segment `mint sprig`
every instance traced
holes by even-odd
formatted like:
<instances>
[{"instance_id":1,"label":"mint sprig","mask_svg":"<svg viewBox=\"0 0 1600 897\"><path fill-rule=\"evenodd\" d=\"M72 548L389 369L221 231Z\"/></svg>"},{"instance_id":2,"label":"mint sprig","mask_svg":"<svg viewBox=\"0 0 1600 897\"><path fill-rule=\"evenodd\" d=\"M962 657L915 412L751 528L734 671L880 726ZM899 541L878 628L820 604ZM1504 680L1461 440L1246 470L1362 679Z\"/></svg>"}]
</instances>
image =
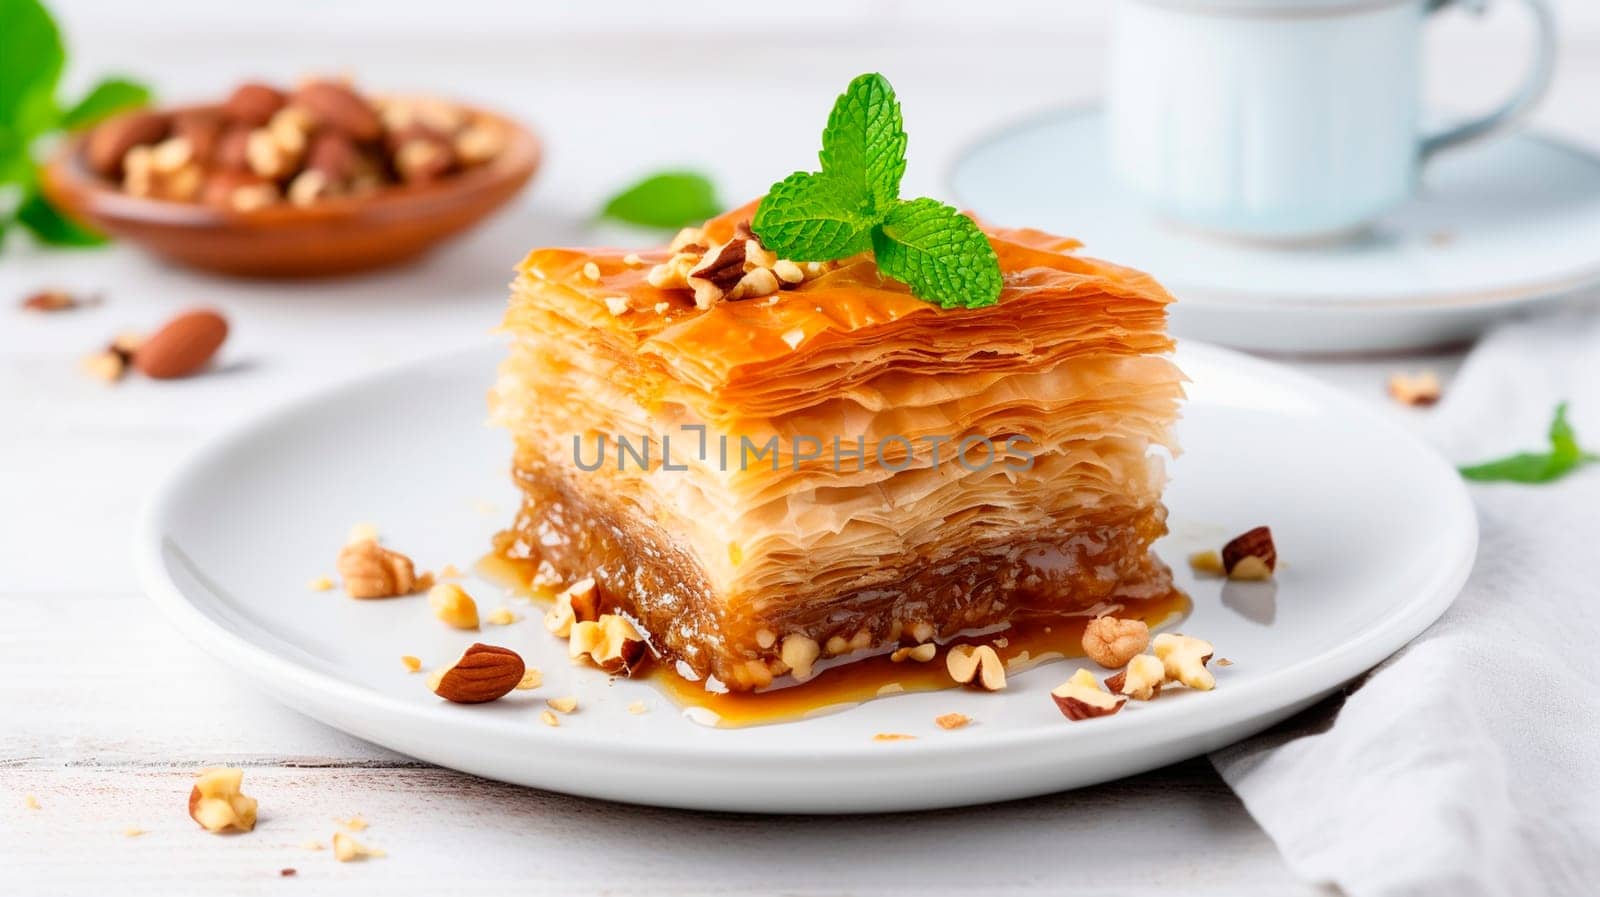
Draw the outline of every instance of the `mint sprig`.
<instances>
[{"instance_id":1,"label":"mint sprig","mask_svg":"<svg viewBox=\"0 0 1600 897\"><path fill-rule=\"evenodd\" d=\"M910 285L913 295L946 308L987 306L996 303L1003 284L997 256L978 225L952 207L931 199L900 200L899 189L906 167L906 139L900 106L888 81L878 73L857 76L835 103L822 137L821 172L796 172L773 186L757 208L750 228L768 250L795 261L825 261L843 258L871 249L883 274Z\"/></svg>"},{"instance_id":2,"label":"mint sprig","mask_svg":"<svg viewBox=\"0 0 1600 897\"><path fill-rule=\"evenodd\" d=\"M43 244L58 246L86 246L104 243L104 239L58 213L39 190L34 146L53 131L85 128L117 112L147 103L150 93L143 86L120 78L103 81L76 103L63 104L56 94L67 56L58 27L39 0L0 0L0 237L13 222L30 231Z\"/></svg>"},{"instance_id":3,"label":"mint sprig","mask_svg":"<svg viewBox=\"0 0 1600 897\"><path fill-rule=\"evenodd\" d=\"M1546 483L1561 478L1584 464L1600 461L1600 454L1585 451L1580 447L1574 431L1566 419L1567 404L1563 402L1557 406L1548 434L1551 451L1540 453L1519 453L1503 458L1460 468L1461 475L1467 479L1477 481L1504 481L1532 484Z\"/></svg>"}]
</instances>

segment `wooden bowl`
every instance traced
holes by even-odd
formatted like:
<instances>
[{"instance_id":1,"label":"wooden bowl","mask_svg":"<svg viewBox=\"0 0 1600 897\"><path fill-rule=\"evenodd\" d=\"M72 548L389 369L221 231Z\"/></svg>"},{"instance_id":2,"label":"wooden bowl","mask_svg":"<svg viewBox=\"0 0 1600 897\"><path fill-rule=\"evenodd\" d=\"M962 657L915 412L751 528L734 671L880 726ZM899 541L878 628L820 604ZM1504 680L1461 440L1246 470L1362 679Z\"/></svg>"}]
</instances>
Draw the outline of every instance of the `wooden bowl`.
<instances>
[{"instance_id":1,"label":"wooden bowl","mask_svg":"<svg viewBox=\"0 0 1600 897\"><path fill-rule=\"evenodd\" d=\"M185 266L236 276L268 278L334 275L388 267L414 259L437 244L471 227L517 194L535 172L541 157L541 144L532 132L501 116L474 108L471 113L504 129L508 142L497 158L429 184L387 186L367 196L332 198L304 207L281 204L245 212L195 203L136 197L121 191L118 184L94 174L84 160L84 133L63 143L42 172L43 191L55 205L96 229L135 244L156 255Z\"/></svg>"}]
</instances>

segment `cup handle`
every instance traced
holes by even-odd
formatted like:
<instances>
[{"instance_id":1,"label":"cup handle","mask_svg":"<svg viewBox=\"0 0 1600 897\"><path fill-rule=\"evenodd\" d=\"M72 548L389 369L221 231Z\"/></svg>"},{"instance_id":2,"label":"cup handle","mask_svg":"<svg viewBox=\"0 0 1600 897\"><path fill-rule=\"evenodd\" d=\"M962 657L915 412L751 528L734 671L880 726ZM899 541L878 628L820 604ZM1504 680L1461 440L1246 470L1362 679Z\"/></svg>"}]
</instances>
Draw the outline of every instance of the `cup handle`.
<instances>
[{"instance_id":1,"label":"cup handle","mask_svg":"<svg viewBox=\"0 0 1600 897\"><path fill-rule=\"evenodd\" d=\"M1555 19L1547 0L1523 0L1533 17L1536 29L1537 42L1528 74L1519 89L1502 105L1484 116L1424 137L1420 147L1421 158L1425 162L1437 153L1484 137L1513 125L1527 115L1545 94L1552 80L1556 49ZM1456 4L1458 0L1431 0L1429 10L1431 12Z\"/></svg>"}]
</instances>

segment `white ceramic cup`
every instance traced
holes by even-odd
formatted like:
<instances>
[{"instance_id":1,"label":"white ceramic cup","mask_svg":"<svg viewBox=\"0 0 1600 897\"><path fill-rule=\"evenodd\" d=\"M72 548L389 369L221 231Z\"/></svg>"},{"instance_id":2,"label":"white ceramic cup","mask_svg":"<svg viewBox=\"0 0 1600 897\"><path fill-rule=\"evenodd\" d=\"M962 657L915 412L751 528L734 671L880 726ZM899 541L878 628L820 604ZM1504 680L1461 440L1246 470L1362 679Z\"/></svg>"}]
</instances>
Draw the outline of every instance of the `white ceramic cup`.
<instances>
[{"instance_id":1,"label":"white ceramic cup","mask_svg":"<svg viewBox=\"0 0 1600 897\"><path fill-rule=\"evenodd\" d=\"M1162 217L1210 232L1256 239L1295 241L1335 238L1358 230L1413 194L1422 164L1436 153L1510 127L1534 107L1548 86L1554 62L1555 24L1546 0L1521 0L1533 14L1539 36L1526 80L1512 97L1488 115L1431 135L1420 124L1422 29L1428 15L1453 0L1117 0L1107 108L1110 165L1121 183Z\"/></svg>"}]
</instances>

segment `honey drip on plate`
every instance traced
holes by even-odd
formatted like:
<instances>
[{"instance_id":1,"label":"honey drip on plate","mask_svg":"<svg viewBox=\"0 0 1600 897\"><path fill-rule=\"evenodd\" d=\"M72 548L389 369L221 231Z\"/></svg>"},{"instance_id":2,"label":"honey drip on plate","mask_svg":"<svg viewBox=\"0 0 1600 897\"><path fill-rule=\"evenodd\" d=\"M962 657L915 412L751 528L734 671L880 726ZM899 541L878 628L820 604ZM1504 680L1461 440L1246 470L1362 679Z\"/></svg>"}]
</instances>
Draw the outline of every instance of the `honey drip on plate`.
<instances>
[{"instance_id":1,"label":"honey drip on plate","mask_svg":"<svg viewBox=\"0 0 1600 897\"><path fill-rule=\"evenodd\" d=\"M1110 613L1122 619L1142 619L1153 630L1184 618L1192 606L1187 595L1175 589L1168 594L1148 599L1120 601L1082 612L1014 620L1008 628L958 637L940 644L940 650L930 662L892 661L887 652L849 662L847 657L820 660L817 675L799 684L786 677L782 684L763 691L714 693L706 690L705 683L684 678L668 663L651 663L644 676L695 721L712 726L730 728L788 722L852 708L866 702L902 694L960 688L947 673L944 656L949 647L959 644L991 644L1005 663L1009 677L1050 661L1083 656L1081 641L1084 626L1099 613ZM532 564L491 553L479 562L476 569L487 578L535 600L550 601L555 595L528 588Z\"/></svg>"}]
</instances>

